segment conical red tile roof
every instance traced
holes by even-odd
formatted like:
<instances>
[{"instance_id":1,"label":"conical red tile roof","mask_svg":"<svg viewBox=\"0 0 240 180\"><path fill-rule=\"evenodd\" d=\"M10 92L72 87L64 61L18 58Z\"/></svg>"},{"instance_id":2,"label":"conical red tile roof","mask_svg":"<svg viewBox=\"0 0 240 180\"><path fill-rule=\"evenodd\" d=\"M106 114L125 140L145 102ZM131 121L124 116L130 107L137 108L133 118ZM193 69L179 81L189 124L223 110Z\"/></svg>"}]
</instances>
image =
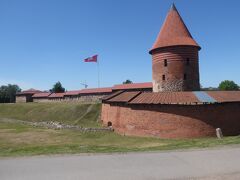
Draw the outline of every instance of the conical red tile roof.
<instances>
[{"instance_id":1,"label":"conical red tile roof","mask_svg":"<svg viewBox=\"0 0 240 180\"><path fill-rule=\"evenodd\" d=\"M173 4L166 18L164 23L156 40L151 50L150 49L150 54L151 54L153 50L164 47L175 46L181 45L194 46L198 47L200 50L200 46L197 43L192 37L189 31L181 17L176 8L174 4Z\"/></svg>"}]
</instances>

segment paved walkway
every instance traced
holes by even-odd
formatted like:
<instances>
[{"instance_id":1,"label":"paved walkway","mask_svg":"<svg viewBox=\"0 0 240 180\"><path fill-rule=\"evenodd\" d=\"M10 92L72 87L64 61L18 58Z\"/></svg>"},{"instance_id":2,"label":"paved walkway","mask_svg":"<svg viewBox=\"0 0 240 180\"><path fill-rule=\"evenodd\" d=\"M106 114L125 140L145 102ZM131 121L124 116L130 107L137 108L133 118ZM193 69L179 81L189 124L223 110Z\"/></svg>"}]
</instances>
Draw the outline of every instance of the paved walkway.
<instances>
[{"instance_id":1,"label":"paved walkway","mask_svg":"<svg viewBox=\"0 0 240 180\"><path fill-rule=\"evenodd\" d=\"M113 154L84 155L44 156L31 157L13 158L4 158L0 159L0 180L83 180L148 180L171 179L240 179L240 147L229 147L228 148L185 151L165 152L143 153Z\"/></svg>"}]
</instances>

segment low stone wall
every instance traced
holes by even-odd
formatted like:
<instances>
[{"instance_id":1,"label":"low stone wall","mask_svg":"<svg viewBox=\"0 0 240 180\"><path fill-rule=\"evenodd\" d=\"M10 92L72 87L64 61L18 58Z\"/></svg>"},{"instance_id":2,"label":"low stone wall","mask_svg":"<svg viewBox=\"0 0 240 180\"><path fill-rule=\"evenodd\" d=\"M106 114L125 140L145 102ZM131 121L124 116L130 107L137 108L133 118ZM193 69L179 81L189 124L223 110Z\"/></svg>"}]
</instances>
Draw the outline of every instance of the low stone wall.
<instances>
[{"instance_id":1,"label":"low stone wall","mask_svg":"<svg viewBox=\"0 0 240 180\"><path fill-rule=\"evenodd\" d=\"M21 103L32 102L33 101L32 97L33 96L28 94L26 95L17 95L16 98L16 103Z\"/></svg>"},{"instance_id":2,"label":"low stone wall","mask_svg":"<svg viewBox=\"0 0 240 180\"><path fill-rule=\"evenodd\" d=\"M72 125L63 124L59 122L54 121L50 121L34 122L20 120L4 118L0 118L0 122L15 123L17 123L29 125L36 127L40 127L52 129L59 129L59 130L63 129L67 129L76 130L82 132L101 132L108 131L110 132L114 130L110 127L100 127L102 128L94 127L83 127Z\"/></svg>"},{"instance_id":3,"label":"low stone wall","mask_svg":"<svg viewBox=\"0 0 240 180\"><path fill-rule=\"evenodd\" d=\"M80 96L72 96L74 97L67 96L63 98L46 98L48 97L44 98L33 98L33 102L66 102L70 101L85 102L100 102L101 100L105 95L84 95Z\"/></svg>"},{"instance_id":4,"label":"low stone wall","mask_svg":"<svg viewBox=\"0 0 240 180\"><path fill-rule=\"evenodd\" d=\"M224 135L240 135L240 103L226 103L224 104L194 105L125 105L117 104L113 105L107 104L102 104L102 109L101 120L105 126L112 125L115 131L121 134L143 136L156 136L162 138L194 138L210 136L215 136L215 132L216 128L221 128Z\"/></svg>"},{"instance_id":5,"label":"low stone wall","mask_svg":"<svg viewBox=\"0 0 240 180\"><path fill-rule=\"evenodd\" d=\"M26 103L26 96L16 96L16 103Z\"/></svg>"},{"instance_id":6,"label":"low stone wall","mask_svg":"<svg viewBox=\"0 0 240 180\"><path fill-rule=\"evenodd\" d=\"M84 102L100 102L101 98L102 98L106 95L87 95L83 96L80 96L78 100Z\"/></svg>"},{"instance_id":7,"label":"low stone wall","mask_svg":"<svg viewBox=\"0 0 240 180\"><path fill-rule=\"evenodd\" d=\"M48 102L51 101L47 98L33 98L33 102Z\"/></svg>"}]
</instances>

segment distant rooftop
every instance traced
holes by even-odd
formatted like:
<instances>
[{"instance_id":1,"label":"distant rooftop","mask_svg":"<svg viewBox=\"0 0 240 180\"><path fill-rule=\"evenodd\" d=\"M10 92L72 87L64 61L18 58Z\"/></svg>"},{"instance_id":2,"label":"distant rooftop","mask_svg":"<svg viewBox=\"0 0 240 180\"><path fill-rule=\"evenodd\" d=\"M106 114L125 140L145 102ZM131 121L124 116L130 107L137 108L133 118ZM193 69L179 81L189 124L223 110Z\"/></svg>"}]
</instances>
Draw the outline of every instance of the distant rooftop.
<instances>
[{"instance_id":1,"label":"distant rooftop","mask_svg":"<svg viewBox=\"0 0 240 180\"><path fill-rule=\"evenodd\" d=\"M80 92L80 94L87 94L102 93L111 93L112 92L112 88L110 87L107 87L103 88L96 88L86 89L82 89Z\"/></svg>"},{"instance_id":2,"label":"distant rooftop","mask_svg":"<svg viewBox=\"0 0 240 180\"><path fill-rule=\"evenodd\" d=\"M146 82L144 83L139 83L123 84L118 84L113 86L113 90L120 90L135 89L143 89L147 88L151 89L153 87L152 82Z\"/></svg>"},{"instance_id":3,"label":"distant rooftop","mask_svg":"<svg viewBox=\"0 0 240 180\"><path fill-rule=\"evenodd\" d=\"M17 95L25 95L30 94L41 93L42 91L31 88L32 89L25 90L21 92L18 92Z\"/></svg>"},{"instance_id":4,"label":"distant rooftop","mask_svg":"<svg viewBox=\"0 0 240 180\"><path fill-rule=\"evenodd\" d=\"M32 96L34 98L43 98L47 97L51 95L51 93L47 92L43 92L41 93L37 93Z\"/></svg>"},{"instance_id":5,"label":"distant rooftop","mask_svg":"<svg viewBox=\"0 0 240 180\"><path fill-rule=\"evenodd\" d=\"M152 89L152 83L150 82L146 82L144 83L139 83L123 84L119 84L115 85L112 87L93 88L89 88L78 90L74 90L68 91L64 93L55 93L43 92L39 90L33 89L29 89L16 94L18 95L22 95L33 94L33 97L36 98L45 97L54 98L66 96L75 96L83 94L97 94L112 93L113 90L135 90Z\"/></svg>"}]
</instances>

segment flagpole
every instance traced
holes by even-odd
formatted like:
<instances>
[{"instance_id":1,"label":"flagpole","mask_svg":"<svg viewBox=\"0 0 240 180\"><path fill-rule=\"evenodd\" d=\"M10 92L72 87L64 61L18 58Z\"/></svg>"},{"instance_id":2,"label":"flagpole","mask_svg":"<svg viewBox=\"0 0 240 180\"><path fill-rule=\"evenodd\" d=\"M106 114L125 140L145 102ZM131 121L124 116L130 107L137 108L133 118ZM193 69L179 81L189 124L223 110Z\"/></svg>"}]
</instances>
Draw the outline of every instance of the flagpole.
<instances>
[{"instance_id":1,"label":"flagpole","mask_svg":"<svg viewBox=\"0 0 240 180\"><path fill-rule=\"evenodd\" d=\"M98 88L100 88L100 73L99 62L99 58L97 61L98 75Z\"/></svg>"},{"instance_id":2,"label":"flagpole","mask_svg":"<svg viewBox=\"0 0 240 180\"><path fill-rule=\"evenodd\" d=\"M94 55L94 56L86 58L85 60L84 58L84 62L92 62L97 63L97 69L98 73L97 71L98 75L98 89L100 86L100 68L99 64L100 64L98 59L98 55Z\"/></svg>"}]
</instances>

